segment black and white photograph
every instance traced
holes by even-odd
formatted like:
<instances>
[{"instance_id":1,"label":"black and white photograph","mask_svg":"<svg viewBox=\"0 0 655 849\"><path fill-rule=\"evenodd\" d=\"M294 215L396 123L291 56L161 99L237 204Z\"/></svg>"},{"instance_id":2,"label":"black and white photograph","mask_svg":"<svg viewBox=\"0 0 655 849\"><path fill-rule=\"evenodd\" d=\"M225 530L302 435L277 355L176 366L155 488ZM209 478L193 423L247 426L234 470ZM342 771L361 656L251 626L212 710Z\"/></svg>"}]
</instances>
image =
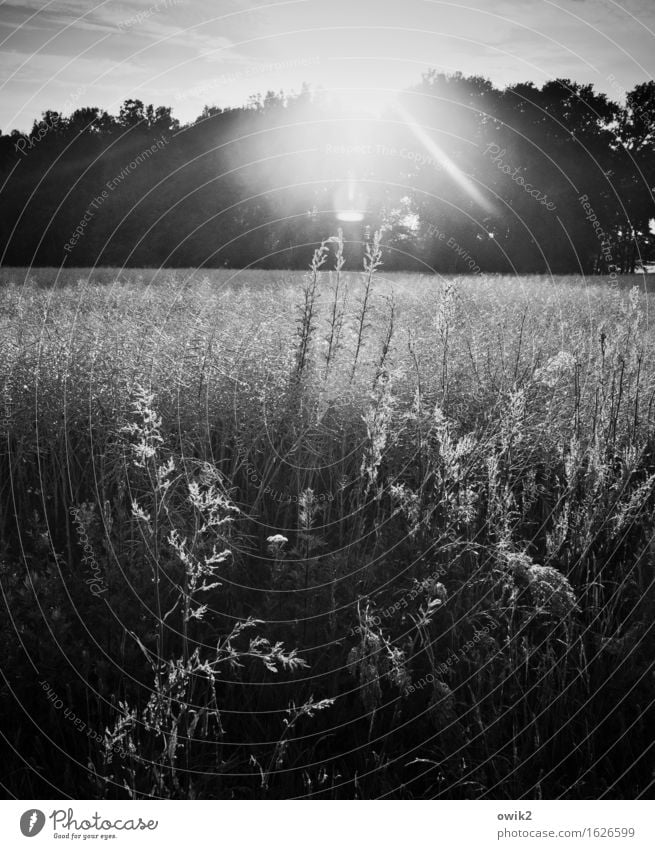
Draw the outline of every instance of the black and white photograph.
<instances>
[{"instance_id":1,"label":"black and white photograph","mask_svg":"<svg viewBox=\"0 0 655 849\"><path fill-rule=\"evenodd\" d=\"M365 840L393 848L418 838L445 845L654 846L642 817L655 795L655 6L654 0L112 0L5 0L0 5L0 765L2 844L91 838L177 846L182 821L215 836L210 820L239 811L242 845L270 839L276 845ZM412 805L397 818L370 802L423 802L432 830L455 804L459 824L449 839L412 824ZM348 827L340 804L360 800L370 826ZM304 810L312 811L299 838L285 830ZM537 812L566 809L569 826Z\"/></svg>"}]
</instances>

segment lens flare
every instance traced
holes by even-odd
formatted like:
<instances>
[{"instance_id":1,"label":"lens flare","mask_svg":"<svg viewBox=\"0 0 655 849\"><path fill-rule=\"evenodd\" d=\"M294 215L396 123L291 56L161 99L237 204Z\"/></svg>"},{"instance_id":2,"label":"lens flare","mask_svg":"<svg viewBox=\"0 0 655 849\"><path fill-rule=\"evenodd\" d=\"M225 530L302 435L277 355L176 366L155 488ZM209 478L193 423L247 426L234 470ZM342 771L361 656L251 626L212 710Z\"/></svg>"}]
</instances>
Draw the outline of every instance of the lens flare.
<instances>
[{"instance_id":1,"label":"lens flare","mask_svg":"<svg viewBox=\"0 0 655 849\"><path fill-rule=\"evenodd\" d=\"M406 109L397 104L396 110L408 128L436 162L444 169L445 173L477 203L481 209L489 213L493 211L493 206L488 202L475 184L441 148L427 133Z\"/></svg>"},{"instance_id":2,"label":"lens flare","mask_svg":"<svg viewBox=\"0 0 655 849\"><path fill-rule=\"evenodd\" d=\"M336 214L337 221L346 222L360 222L364 219L364 215L362 212L355 210L339 210Z\"/></svg>"}]
</instances>

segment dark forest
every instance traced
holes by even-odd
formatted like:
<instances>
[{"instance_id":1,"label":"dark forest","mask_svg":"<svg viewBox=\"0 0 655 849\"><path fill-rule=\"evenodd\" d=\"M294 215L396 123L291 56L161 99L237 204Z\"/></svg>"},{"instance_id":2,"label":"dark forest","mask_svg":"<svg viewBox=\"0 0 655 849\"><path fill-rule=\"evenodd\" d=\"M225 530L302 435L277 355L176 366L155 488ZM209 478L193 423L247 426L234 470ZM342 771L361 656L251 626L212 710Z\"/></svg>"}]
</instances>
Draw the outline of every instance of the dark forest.
<instances>
[{"instance_id":1,"label":"dark forest","mask_svg":"<svg viewBox=\"0 0 655 849\"><path fill-rule=\"evenodd\" d=\"M345 205L362 212L363 222L344 225L349 267L361 267L361 246L370 230L387 227L388 269L458 272L621 274L635 271L654 258L652 186L655 182L655 81L636 85L622 106L590 86L559 78L540 87L528 82L501 90L482 78L429 72L381 116L356 120L322 91L303 86L301 93L255 95L240 109L206 106L193 123L181 126L169 108L127 99L116 116L94 107L79 108L69 116L46 111L27 134L12 131L0 138L3 213L0 228L1 262L7 266L305 268L324 235L334 231L335 210Z\"/></svg>"}]
</instances>

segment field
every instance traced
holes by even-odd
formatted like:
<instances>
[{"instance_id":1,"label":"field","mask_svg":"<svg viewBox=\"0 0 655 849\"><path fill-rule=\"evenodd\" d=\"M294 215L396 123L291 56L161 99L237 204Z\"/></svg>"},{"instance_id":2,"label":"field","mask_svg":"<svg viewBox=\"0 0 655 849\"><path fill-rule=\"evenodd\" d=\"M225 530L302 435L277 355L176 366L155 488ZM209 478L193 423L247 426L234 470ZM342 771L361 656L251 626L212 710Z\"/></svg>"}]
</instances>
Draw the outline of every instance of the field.
<instances>
[{"instance_id":1,"label":"field","mask_svg":"<svg viewBox=\"0 0 655 849\"><path fill-rule=\"evenodd\" d=\"M328 245L307 273L274 271L0 270L0 577L5 610L0 622L4 653L0 694L5 793L20 798L497 798L637 798L652 790L654 565L655 369L649 280L633 275L610 287L603 278L386 275L373 248L364 273L344 271L338 241Z\"/></svg>"}]
</instances>

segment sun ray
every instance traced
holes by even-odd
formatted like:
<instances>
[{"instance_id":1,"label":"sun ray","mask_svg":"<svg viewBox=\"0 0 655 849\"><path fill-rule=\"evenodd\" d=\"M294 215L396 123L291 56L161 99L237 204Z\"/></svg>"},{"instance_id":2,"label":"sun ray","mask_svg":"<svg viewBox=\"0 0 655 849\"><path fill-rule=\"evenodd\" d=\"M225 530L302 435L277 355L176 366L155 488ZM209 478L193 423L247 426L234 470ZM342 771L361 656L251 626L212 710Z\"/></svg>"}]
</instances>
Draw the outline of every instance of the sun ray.
<instances>
[{"instance_id":1,"label":"sun ray","mask_svg":"<svg viewBox=\"0 0 655 849\"><path fill-rule=\"evenodd\" d=\"M466 176L459 167L428 134L425 130L403 106L396 104L395 109L406 125L435 161L439 163L454 182L464 190L485 212L489 213L493 211L493 207L470 178Z\"/></svg>"}]
</instances>

